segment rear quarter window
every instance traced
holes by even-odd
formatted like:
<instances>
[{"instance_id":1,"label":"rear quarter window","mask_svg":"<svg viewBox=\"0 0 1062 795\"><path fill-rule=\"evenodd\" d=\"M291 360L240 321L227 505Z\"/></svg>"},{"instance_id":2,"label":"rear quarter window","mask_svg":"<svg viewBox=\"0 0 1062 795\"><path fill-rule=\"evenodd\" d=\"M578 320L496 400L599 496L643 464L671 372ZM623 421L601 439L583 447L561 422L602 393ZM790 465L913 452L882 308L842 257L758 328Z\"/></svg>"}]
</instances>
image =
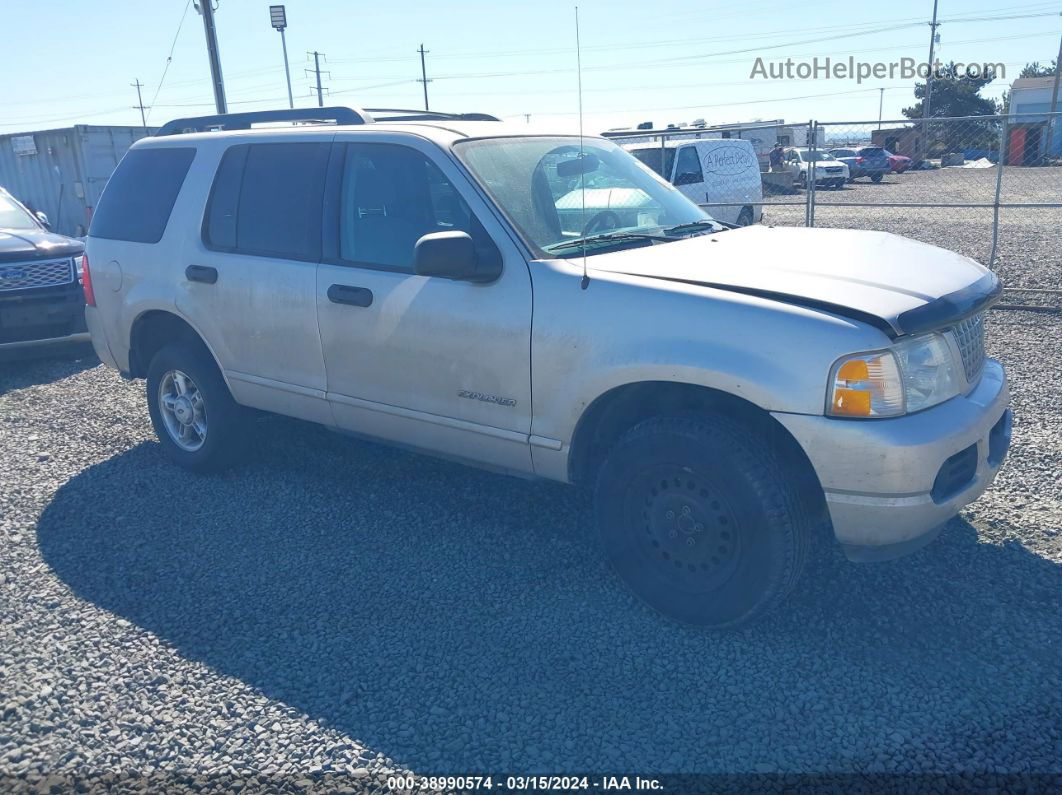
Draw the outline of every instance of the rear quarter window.
<instances>
[{"instance_id":1,"label":"rear quarter window","mask_svg":"<svg viewBox=\"0 0 1062 795\"><path fill-rule=\"evenodd\" d=\"M142 243L156 243L162 238L175 202L196 152L192 147L174 148L148 148L131 150L123 158L110 178L93 215L89 233L92 237Z\"/></svg>"}]
</instances>

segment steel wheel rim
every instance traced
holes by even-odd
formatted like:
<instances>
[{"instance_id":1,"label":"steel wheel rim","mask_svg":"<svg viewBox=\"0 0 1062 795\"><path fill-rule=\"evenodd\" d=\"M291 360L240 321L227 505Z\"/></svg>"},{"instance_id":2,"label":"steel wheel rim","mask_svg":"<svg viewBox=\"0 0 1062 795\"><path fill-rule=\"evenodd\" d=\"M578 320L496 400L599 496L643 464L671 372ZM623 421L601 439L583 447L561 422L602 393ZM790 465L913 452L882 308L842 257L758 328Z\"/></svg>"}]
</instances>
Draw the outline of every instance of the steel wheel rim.
<instances>
[{"instance_id":1,"label":"steel wheel rim","mask_svg":"<svg viewBox=\"0 0 1062 795\"><path fill-rule=\"evenodd\" d=\"M158 404L163 424L171 440L181 449L188 452L194 452L200 449L206 441L208 427L205 401L197 384L185 373L179 370L170 370L164 374L160 382L158 398Z\"/></svg>"},{"instance_id":2,"label":"steel wheel rim","mask_svg":"<svg viewBox=\"0 0 1062 795\"><path fill-rule=\"evenodd\" d=\"M653 467L639 474L628 493L627 517L632 541L642 564L670 583L692 593L713 591L725 584L738 568L742 553L741 530L737 515L717 485L704 475L684 466L671 464Z\"/></svg>"}]
</instances>

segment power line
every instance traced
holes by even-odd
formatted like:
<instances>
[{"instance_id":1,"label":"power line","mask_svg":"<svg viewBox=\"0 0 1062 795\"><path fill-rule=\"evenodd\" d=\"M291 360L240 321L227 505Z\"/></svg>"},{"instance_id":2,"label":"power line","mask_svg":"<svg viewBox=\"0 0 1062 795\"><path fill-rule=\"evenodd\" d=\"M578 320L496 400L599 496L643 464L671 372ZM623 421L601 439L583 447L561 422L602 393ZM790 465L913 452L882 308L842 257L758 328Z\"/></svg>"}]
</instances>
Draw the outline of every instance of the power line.
<instances>
[{"instance_id":1,"label":"power line","mask_svg":"<svg viewBox=\"0 0 1062 795\"><path fill-rule=\"evenodd\" d=\"M165 81L170 66L172 62L173 55L175 48L192 0L187 0L183 11L167 57L163 72L156 90L148 109L149 111L154 105ZM145 127L147 118L150 118L150 111L145 118Z\"/></svg>"}]
</instances>

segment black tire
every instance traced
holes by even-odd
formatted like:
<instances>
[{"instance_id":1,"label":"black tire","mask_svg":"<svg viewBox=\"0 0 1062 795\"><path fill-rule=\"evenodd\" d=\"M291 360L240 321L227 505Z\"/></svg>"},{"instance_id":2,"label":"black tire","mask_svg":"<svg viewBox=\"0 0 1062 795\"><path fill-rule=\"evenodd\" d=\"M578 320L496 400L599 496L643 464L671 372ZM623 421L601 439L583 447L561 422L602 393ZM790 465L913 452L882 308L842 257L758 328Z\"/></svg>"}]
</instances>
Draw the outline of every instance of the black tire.
<instances>
[{"instance_id":1,"label":"black tire","mask_svg":"<svg viewBox=\"0 0 1062 795\"><path fill-rule=\"evenodd\" d=\"M850 184L854 183L855 179L855 177L850 176L847 178L847 182Z\"/></svg>"},{"instance_id":2,"label":"black tire","mask_svg":"<svg viewBox=\"0 0 1062 795\"><path fill-rule=\"evenodd\" d=\"M663 417L646 420L628 431L610 451L598 473L594 498L596 519L608 560L633 592L657 611L679 621L712 628L727 628L755 619L785 598L795 585L805 564L812 525L808 502L792 484L804 479L789 477L776 452L743 425L723 416Z\"/></svg>"},{"instance_id":3,"label":"black tire","mask_svg":"<svg viewBox=\"0 0 1062 795\"><path fill-rule=\"evenodd\" d=\"M752 209L748 207L743 207L736 221L737 225L741 227L752 225L754 216Z\"/></svg>"},{"instance_id":4,"label":"black tire","mask_svg":"<svg viewBox=\"0 0 1062 795\"><path fill-rule=\"evenodd\" d=\"M884 174L879 173L871 175L871 179L874 183L878 183L882 181Z\"/></svg>"},{"instance_id":5,"label":"black tire","mask_svg":"<svg viewBox=\"0 0 1062 795\"><path fill-rule=\"evenodd\" d=\"M216 471L231 465L238 460L244 448L247 411L234 401L212 356L200 342L182 341L169 344L156 353L148 368L146 391L148 407L154 430L167 457L179 466L197 472ZM174 373L186 375L201 396L205 430L199 448L193 450L182 447L176 436L167 425L161 404L164 381Z\"/></svg>"}]
</instances>

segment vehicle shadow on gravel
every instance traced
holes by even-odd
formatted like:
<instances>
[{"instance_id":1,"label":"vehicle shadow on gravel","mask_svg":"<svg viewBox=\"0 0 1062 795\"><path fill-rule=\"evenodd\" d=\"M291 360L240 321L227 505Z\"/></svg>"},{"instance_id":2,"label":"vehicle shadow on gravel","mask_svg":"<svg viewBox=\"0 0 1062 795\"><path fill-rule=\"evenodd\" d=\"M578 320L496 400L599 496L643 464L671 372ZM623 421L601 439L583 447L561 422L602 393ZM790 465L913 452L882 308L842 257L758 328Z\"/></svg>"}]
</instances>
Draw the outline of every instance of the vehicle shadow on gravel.
<instances>
[{"instance_id":1,"label":"vehicle shadow on gravel","mask_svg":"<svg viewBox=\"0 0 1062 795\"><path fill-rule=\"evenodd\" d=\"M23 348L0 351L0 395L15 390L35 385L51 383L96 366L100 363L90 343L70 343L39 348Z\"/></svg>"},{"instance_id":2,"label":"vehicle shadow on gravel","mask_svg":"<svg viewBox=\"0 0 1062 795\"><path fill-rule=\"evenodd\" d=\"M339 437L295 421L262 420L253 463L220 477L197 477L169 466L155 443L145 443L84 471L60 488L40 518L37 537L45 560L77 595L159 636L188 659L200 661L420 772L539 771L941 770L978 769L988 759L1028 770L1057 769L1062 753L1062 679L1060 675L1062 570L1019 545L983 545L970 525L957 519L933 545L907 560L856 567L827 552L813 563L800 592L785 610L744 630L714 634L666 622L627 594L601 561L584 492L562 486L517 480Z\"/></svg>"}]
</instances>

